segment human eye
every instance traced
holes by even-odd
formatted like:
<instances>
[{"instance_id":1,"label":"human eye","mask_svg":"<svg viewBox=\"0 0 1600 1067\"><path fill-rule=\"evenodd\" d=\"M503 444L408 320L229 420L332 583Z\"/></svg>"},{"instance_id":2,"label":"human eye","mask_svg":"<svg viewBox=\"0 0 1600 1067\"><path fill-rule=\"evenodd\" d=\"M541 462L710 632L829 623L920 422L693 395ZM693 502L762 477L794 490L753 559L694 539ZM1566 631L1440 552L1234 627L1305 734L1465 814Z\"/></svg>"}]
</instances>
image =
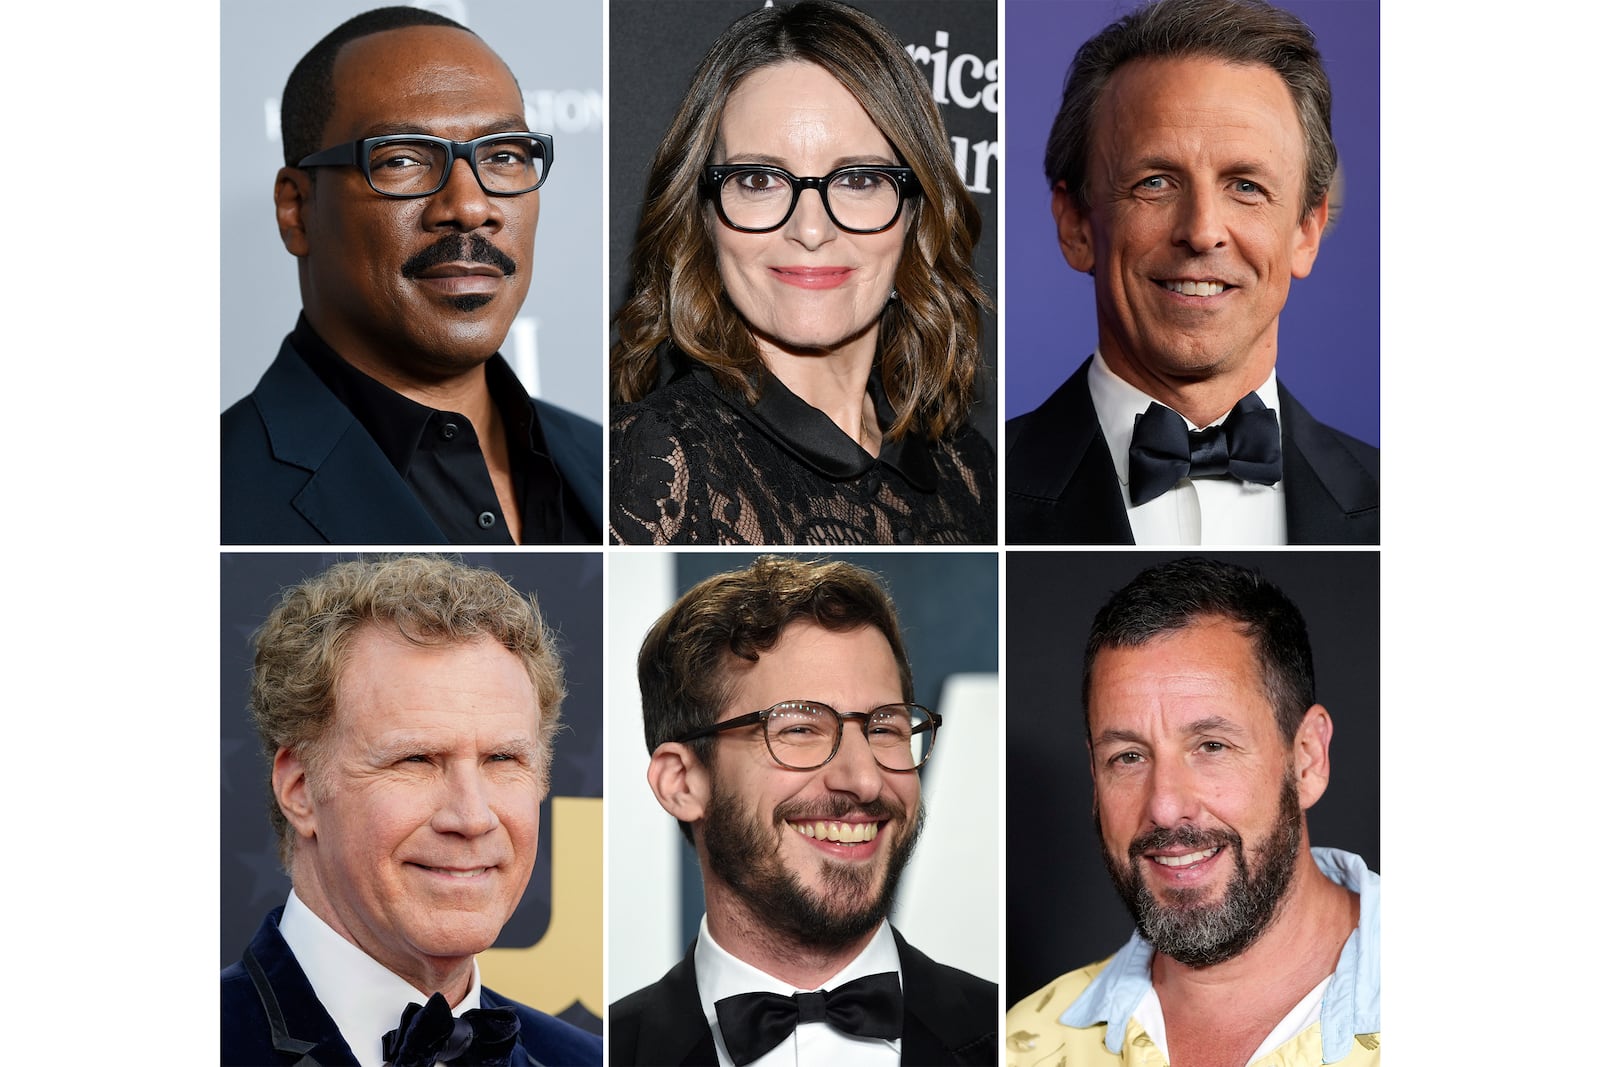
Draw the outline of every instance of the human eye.
<instances>
[{"instance_id":1,"label":"human eye","mask_svg":"<svg viewBox=\"0 0 1600 1067\"><path fill-rule=\"evenodd\" d=\"M1198 750L1203 753L1210 754L1219 754L1228 751L1231 747L1225 742L1214 740L1201 741L1198 746Z\"/></svg>"},{"instance_id":2,"label":"human eye","mask_svg":"<svg viewBox=\"0 0 1600 1067\"><path fill-rule=\"evenodd\" d=\"M867 170L850 170L837 175L833 181L834 188L843 191L865 193L875 192L892 181L887 175L879 171Z\"/></svg>"},{"instance_id":3,"label":"human eye","mask_svg":"<svg viewBox=\"0 0 1600 1067\"><path fill-rule=\"evenodd\" d=\"M781 175L766 170L743 170L733 172L728 180L743 193L753 195L786 191L787 183Z\"/></svg>"},{"instance_id":4,"label":"human eye","mask_svg":"<svg viewBox=\"0 0 1600 1067\"><path fill-rule=\"evenodd\" d=\"M374 169L403 170L418 167L427 167L432 165L432 156L425 145L409 142L391 142L374 147L370 160Z\"/></svg>"},{"instance_id":5,"label":"human eye","mask_svg":"<svg viewBox=\"0 0 1600 1067\"><path fill-rule=\"evenodd\" d=\"M1165 191L1171 187L1171 180L1163 175L1152 175L1144 178L1135 184L1135 189L1147 191Z\"/></svg>"},{"instance_id":6,"label":"human eye","mask_svg":"<svg viewBox=\"0 0 1600 1067\"><path fill-rule=\"evenodd\" d=\"M1124 750L1112 754L1107 760L1107 765L1113 769L1125 769L1135 767L1144 762L1143 754L1133 750Z\"/></svg>"}]
</instances>

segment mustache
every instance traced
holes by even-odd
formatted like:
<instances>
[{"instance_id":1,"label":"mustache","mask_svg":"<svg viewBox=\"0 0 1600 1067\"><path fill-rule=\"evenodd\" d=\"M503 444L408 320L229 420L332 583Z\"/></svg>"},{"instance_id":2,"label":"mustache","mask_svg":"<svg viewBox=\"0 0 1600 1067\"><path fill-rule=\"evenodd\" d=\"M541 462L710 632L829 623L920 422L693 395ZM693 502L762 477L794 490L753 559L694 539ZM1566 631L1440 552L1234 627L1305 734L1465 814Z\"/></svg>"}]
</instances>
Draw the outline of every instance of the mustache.
<instances>
[{"instance_id":1,"label":"mustache","mask_svg":"<svg viewBox=\"0 0 1600 1067\"><path fill-rule=\"evenodd\" d=\"M1196 850L1222 846L1242 846L1242 839L1235 833L1218 829L1202 829L1189 824L1184 824L1174 829L1161 827L1155 828L1135 838L1129 845L1128 852L1130 859L1137 860L1144 852L1157 849L1180 847Z\"/></svg>"},{"instance_id":2,"label":"mustache","mask_svg":"<svg viewBox=\"0 0 1600 1067\"><path fill-rule=\"evenodd\" d=\"M866 802L860 802L846 796L834 794L821 800L784 802L774 807L773 818L775 823L790 821L838 821L853 815L860 815L873 820L893 819L904 822L907 813L904 805L895 800L882 797Z\"/></svg>"},{"instance_id":3,"label":"mustache","mask_svg":"<svg viewBox=\"0 0 1600 1067\"><path fill-rule=\"evenodd\" d=\"M402 275L414 279L427 270L450 263L465 262L481 263L493 266L508 278L514 275L518 268L514 260L479 233L447 236L417 253L405 261L400 268Z\"/></svg>"}]
</instances>

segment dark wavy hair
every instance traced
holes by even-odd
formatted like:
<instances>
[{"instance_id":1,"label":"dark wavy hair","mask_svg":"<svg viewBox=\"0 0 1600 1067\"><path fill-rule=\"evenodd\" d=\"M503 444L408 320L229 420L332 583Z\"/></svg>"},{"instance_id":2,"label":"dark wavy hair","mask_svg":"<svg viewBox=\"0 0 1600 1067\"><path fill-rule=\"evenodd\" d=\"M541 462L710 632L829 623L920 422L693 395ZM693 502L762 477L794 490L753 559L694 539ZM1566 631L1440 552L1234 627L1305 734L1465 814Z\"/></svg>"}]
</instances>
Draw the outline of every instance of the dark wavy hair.
<instances>
[{"instance_id":1,"label":"dark wavy hair","mask_svg":"<svg viewBox=\"0 0 1600 1067\"><path fill-rule=\"evenodd\" d=\"M713 230L720 223L698 193L701 172L710 162L726 101L743 79L758 70L784 62L810 62L826 70L857 99L920 182L922 196L908 199L906 238L894 283L900 297L886 306L879 325L878 365L887 395L898 414L886 437L896 440L912 431L935 440L958 429L972 406L981 361L981 312L991 305L970 263L983 220L953 164L943 123L928 86L899 43L869 15L830 0L802 0L789 8L761 8L730 25L706 55L651 165L642 215L631 255L632 290L616 317L618 339L611 351L612 392L620 402L636 402L658 385L660 345L668 341L712 370L725 385L756 401L766 373L751 331L728 298L717 268Z\"/></svg>"},{"instance_id":2,"label":"dark wavy hair","mask_svg":"<svg viewBox=\"0 0 1600 1067\"><path fill-rule=\"evenodd\" d=\"M903 701L915 700L912 674L892 600L874 575L850 563L769 555L758 558L745 569L712 576L695 585L653 624L642 645L637 662L647 748L652 752L662 744L715 724L730 697L735 679L732 668L740 663L751 665L777 645L789 625L808 620L836 633L871 626L884 634L899 670ZM702 738L689 743L704 761L713 762L713 738ZM679 823L692 844L689 826Z\"/></svg>"},{"instance_id":3,"label":"dark wavy hair","mask_svg":"<svg viewBox=\"0 0 1600 1067\"><path fill-rule=\"evenodd\" d=\"M1253 645L1262 686L1274 708L1278 727L1285 743L1291 745L1307 710L1316 702L1312 651L1303 615L1285 593L1255 570L1213 560L1191 557L1156 565L1141 572L1102 607L1093 622L1084 657L1082 691L1086 731L1092 669L1100 650L1138 647L1211 618L1233 622Z\"/></svg>"},{"instance_id":4,"label":"dark wavy hair","mask_svg":"<svg viewBox=\"0 0 1600 1067\"><path fill-rule=\"evenodd\" d=\"M1081 210L1087 208L1089 162L1099 102L1113 73L1126 63L1145 58L1214 58L1237 64L1257 64L1269 67L1284 80L1294 104L1304 140L1306 175L1301 217L1309 216L1327 193L1334 180L1339 158L1331 134L1332 90L1311 30L1299 17L1259 0L1155 0L1113 23L1080 47L1068 72L1061 103L1047 143L1044 170L1051 187L1062 182Z\"/></svg>"}]
</instances>

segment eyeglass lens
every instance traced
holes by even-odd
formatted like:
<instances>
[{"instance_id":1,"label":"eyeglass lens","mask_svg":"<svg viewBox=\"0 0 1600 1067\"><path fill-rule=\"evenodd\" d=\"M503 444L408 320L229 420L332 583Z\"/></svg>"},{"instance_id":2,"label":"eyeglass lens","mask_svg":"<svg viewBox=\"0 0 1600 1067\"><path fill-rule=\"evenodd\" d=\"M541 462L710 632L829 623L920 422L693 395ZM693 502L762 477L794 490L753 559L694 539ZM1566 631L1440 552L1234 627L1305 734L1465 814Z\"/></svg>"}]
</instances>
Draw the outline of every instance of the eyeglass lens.
<instances>
[{"instance_id":1,"label":"eyeglass lens","mask_svg":"<svg viewBox=\"0 0 1600 1067\"><path fill-rule=\"evenodd\" d=\"M823 765L835 749L835 743L843 721L829 708L803 702L789 702L772 708L765 723L769 750L782 765L797 769L809 769ZM926 728L930 721L926 711L911 705L888 705L871 711L869 718L849 720L862 727L876 761L888 770L910 770L920 766L927 756L933 732Z\"/></svg>"},{"instance_id":2,"label":"eyeglass lens","mask_svg":"<svg viewBox=\"0 0 1600 1067\"><path fill-rule=\"evenodd\" d=\"M447 146L428 141L388 140L373 144L369 151L371 182L381 192L404 196L424 195L441 189L447 179L450 154ZM539 141L525 137L509 137L477 144L474 154L477 175L484 187L491 192L512 194L528 191L540 183L546 164L544 149Z\"/></svg>"},{"instance_id":3,"label":"eyeglass lens","mask_svg":"<svg viewBox=\"0 0 1600 1067\"><path fill-rule=\"evenodd\" d=\"M887 226L895 217L901 202L901 187L888 173L868 168L850 168L833 174L824 189L825 203L834 221L842 228L854 230L876 230ZM736 227L756 230L776 227L784 221L796 197L796 186L781 174L768 170L735 170L727 176L720 187L720 203L726 218Z\"/></svg>"}]
</instances>

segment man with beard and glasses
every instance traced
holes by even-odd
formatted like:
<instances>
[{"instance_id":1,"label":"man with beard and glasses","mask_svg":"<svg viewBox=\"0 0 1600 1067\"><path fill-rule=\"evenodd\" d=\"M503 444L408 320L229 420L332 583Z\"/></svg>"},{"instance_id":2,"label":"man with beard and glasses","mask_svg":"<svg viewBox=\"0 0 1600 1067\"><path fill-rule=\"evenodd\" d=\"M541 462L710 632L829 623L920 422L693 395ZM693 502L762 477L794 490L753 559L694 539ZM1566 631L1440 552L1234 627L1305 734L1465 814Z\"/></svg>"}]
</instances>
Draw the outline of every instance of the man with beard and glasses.
<instances>
[{"instance_id":1,"label":"man with beard and glasses","mask_svg":"<svg viewBox=\"0 0 1600 1067\"><path fill-rule=\"evenodd\" d=\"M1311 648L1302 615L1282 591L1249 569L1193 557L1151 567L1114 595L1094 619L1085 654L1083 692L1097 826L1106 866L1138 929L1113 957L1071 972L1017 1002L1007 1015L1007 1062L1015 1067L1055 1064L1225 1067L1379 1063L1379 878L1353 853L1308 846L1305 813L1329 784L1332 720L1315 698Z\"/></svg>"},{"instance_id":2,"label":"man with beard and glasses","mask_svg":"<svg viewBox=\"0 0 1600 1067\"><path fill-rule=\"evenodd\" d=\"M652 625L637 659L652 791L697 851L707 906L697 940L665 977L611 1005L607 1053L611 1064L789 1065L996 1064L998 986L935 961L910 946L886 919L922 823L919 771L931 754L940 717L915 703L910 669L893 605L873 576L847 563L763 557L744 570L717 575L697 584Z\"/></svg>"},{"instance_id":3,"label":"man with beard and glasses","mask_svg":"<svg viewBox=\"0 0 1600 1067\"><path fill-rule=\"evenodd\" d=\"M281 99L284 161L274 188L278 231L297 263L304 311L255 390L222 418L222 542L229 543L439 544L596 543L599 539L601 445L598 425L529 396L498 351L528 292L541 194L555 152L551 135L528 131L520 87L503 61L469 29L424 9L392 6L357 15L324 36L294 67Z\"/></svg>"}]
</instances>

